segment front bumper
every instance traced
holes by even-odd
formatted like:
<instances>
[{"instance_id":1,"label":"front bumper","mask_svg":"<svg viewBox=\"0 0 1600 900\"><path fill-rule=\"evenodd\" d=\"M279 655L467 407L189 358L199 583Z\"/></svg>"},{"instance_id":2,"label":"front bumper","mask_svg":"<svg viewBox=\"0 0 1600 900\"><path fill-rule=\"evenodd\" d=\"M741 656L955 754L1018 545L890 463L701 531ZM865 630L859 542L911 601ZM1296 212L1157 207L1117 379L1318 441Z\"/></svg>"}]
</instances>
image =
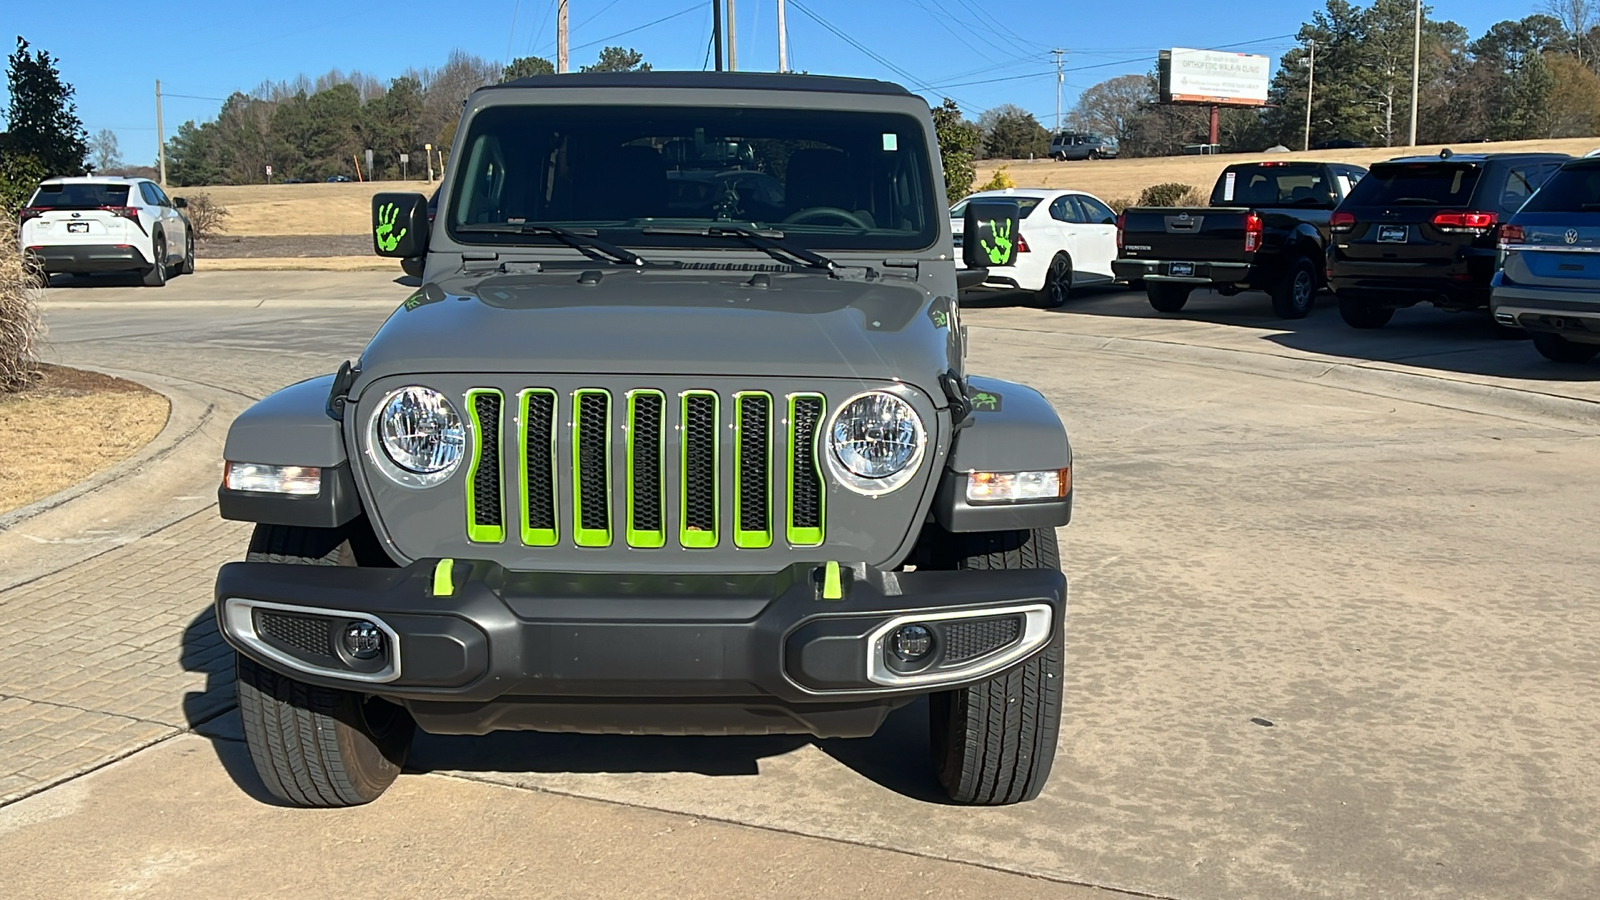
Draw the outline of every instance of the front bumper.
<instances>
[{"instance_id":1,"label":"front bumper","mask_svg":"<svg viewBox=\"0 0 1600 900\"><path fill-rule=\"evenodd\" d=\"M917 695L980 682L1029 658L1061 633L1066 602L1066 579L1056 570L883 572L863 566L840 567L838 599L831 599L826 567L801 563L771 575L633 575L512 572L492 562L423 560L399 569L296 566L264 563L229 563L219 571L215 597L221 631L236 649L268 667L308 683L375 694L405 703L425 730L474 734L499 729L654 732L793 732L832 736L870 735L887 711ZM908 623L927 624L934 632L934 651L916 667L901 663L888 648L890 632ZM342 646L342 630L358 619L374 623L385 633L385 651L376 660L358 661Z\"/></svg>"},{"instance_id":2,"label":"front bumper","mask_svg":"<svg viewBox=\"0 0 1600 900\"><path fill-rule=\"evenodd\" d=\"M1250 264L1242 262L1204 261L1186 262L1178 265L1190 267L1190 275L1173 275L1173 261L1132 258L1118 258L1113 261L1112 266L1116 280L1130 283L1135 281L1204 284L1242 285L1249 279Z\"/></svg>"},{"instance_id":3,"label":"front bumper","mask_svg":"<svg viewBox=\"0 0 1600 900\"><path fill-rule=\"evenodd\" d=\"M137 247L130 245L48 245L29 248L28 253L39 262L46 273L92 273L126 271L148 268L151 264Z\"/></svg>"}]
</instances>

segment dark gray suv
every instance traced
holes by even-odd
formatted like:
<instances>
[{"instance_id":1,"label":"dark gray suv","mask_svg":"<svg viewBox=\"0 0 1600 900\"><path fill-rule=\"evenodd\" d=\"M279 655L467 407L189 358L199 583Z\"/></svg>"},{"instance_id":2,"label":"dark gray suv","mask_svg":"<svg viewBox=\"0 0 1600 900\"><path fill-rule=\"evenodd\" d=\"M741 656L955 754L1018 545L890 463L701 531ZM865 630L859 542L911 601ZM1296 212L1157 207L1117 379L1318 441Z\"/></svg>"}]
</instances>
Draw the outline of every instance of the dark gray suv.
<instances>
[{"instance_id":1,"label":"dark gray suv","mask_svg":"<svg viewBox=\"0 0 1600 900\"><path fill-rule=\"evenodd\" d=\"M1107 159L1117 158L1118 148L1114 141L1092 134L1063 132L1055 135L1052 139L1049 151L1051 158L1060 161Z\"/></svg>"},{"instance_id":2,"label":"dark gray suv","mask_svg":"<svg viewBox=\"0 0 1600 900\"><path fill-rule=\"evenodd\" d=\"M805 734L828 738L871 736L892 710L928 696L935 770L955 803L1003 805L1036 797L1051 768L1060 717L1066 594L1055 532L1071 518L1071 449L1059 416L1036 390L969 372L936 134L926 102L893 84L853 79L729 72L546 75L479 90L468 99L432 221L424 194L382 193L373 198L373 247L422 279L353 363L270 395L234 421L227 440L221 515L257 523L246 560L221 567L214 597L222 631L238 652L238 699L251 755L268 789L292 805L337 806L372 801L394 780L416 730L467 735L507 729L626 734ZM963 280L1016 259L1017 204L983 201L967 208Z\"/></svg>"}]
</instances>

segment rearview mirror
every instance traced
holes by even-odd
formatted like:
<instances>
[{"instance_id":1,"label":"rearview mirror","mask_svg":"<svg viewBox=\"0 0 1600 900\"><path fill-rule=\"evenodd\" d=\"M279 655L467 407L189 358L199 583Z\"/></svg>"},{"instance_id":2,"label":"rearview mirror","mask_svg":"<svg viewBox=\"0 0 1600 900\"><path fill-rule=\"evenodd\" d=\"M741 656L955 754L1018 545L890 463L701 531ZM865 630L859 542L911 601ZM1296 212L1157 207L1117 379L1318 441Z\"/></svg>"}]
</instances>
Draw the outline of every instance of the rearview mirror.
<instances>
[{"instance_id":1,"label":"rearview mirror","mask_svg":"<svg viewBox=\"0 0 1600 900\"><path fill-rule=\"evenodd\" d=\"M421 257L425 255L429 239L429 224L426 195L414 192L385 192L374 195L372 201L372 227L374 252L379 256L397 258Z\"/></svg>"},{"instance_id":2,"label":"rearview mirror","mask_svg":"<svg viewBox=\"0 0 1600 900\"><path fill-rule=\"evenodd\" d=\"M964 215L962 248L964 265L972 269L1011 266L1015 261L1019 237L1020 209L1016 202L1007 200L973 199L968 202Z\"/></svg>"}]
</instances>

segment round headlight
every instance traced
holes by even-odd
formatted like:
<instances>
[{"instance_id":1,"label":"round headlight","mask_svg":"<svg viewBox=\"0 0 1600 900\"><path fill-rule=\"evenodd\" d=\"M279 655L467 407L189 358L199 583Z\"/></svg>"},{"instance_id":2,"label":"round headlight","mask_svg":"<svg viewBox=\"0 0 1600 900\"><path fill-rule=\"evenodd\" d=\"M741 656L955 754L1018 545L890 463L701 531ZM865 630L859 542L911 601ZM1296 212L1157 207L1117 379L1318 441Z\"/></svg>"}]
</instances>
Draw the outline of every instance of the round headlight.
<instances>
[{"instance_id":1,"label":"round headlight","mask_svg":"<svg viewBox=\"0 0 1600 900\"><path fill-rule=\"evenodd\" d=\"M466 442L465 428L457 411L443 394L425 387L411 386L394 391L382 403L373 418L372 431L382 454L373 454L387 474L405 485L424 486L442 481L460 463Z\"/></svg>"},{"instance_id":2,"label":"round headlight","mask_svg":"<svg viewBox=\"0 0 1600 900\"><path fill-rule=\"evenodd\" d=\"M920 416L908 402L891 393L874 391L856 396L839 407L831 420L828 435L830 469L838 480L863 493L876 494L892 491L903 485L914 473L923 453L926 437Z\"/></svg>"}]
</instances>

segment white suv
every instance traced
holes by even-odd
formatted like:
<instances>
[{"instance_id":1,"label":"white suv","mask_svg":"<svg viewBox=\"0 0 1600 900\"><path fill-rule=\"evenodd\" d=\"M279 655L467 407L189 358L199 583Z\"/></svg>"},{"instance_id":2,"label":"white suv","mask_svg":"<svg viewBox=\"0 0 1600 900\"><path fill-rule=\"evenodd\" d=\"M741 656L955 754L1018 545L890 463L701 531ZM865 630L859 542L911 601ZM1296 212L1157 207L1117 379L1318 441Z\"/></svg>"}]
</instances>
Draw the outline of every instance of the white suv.
<instances>
[{"instance_id":1,"label":"white suv","mask_svg":"<svg viewBox=\"0 0 1600 900\"><path fill-rule=\"evenodd\" d=\"M141 273L145 286L164 286L169 274L194 272L194 238L183 211L186 205L182 198L170 199L156 182L141 178L92 176L52 178L43 182L20 214L20 245L26 254L37 261L46 273L90 273L133 271Z\"/></svg>"}]
</instances>

